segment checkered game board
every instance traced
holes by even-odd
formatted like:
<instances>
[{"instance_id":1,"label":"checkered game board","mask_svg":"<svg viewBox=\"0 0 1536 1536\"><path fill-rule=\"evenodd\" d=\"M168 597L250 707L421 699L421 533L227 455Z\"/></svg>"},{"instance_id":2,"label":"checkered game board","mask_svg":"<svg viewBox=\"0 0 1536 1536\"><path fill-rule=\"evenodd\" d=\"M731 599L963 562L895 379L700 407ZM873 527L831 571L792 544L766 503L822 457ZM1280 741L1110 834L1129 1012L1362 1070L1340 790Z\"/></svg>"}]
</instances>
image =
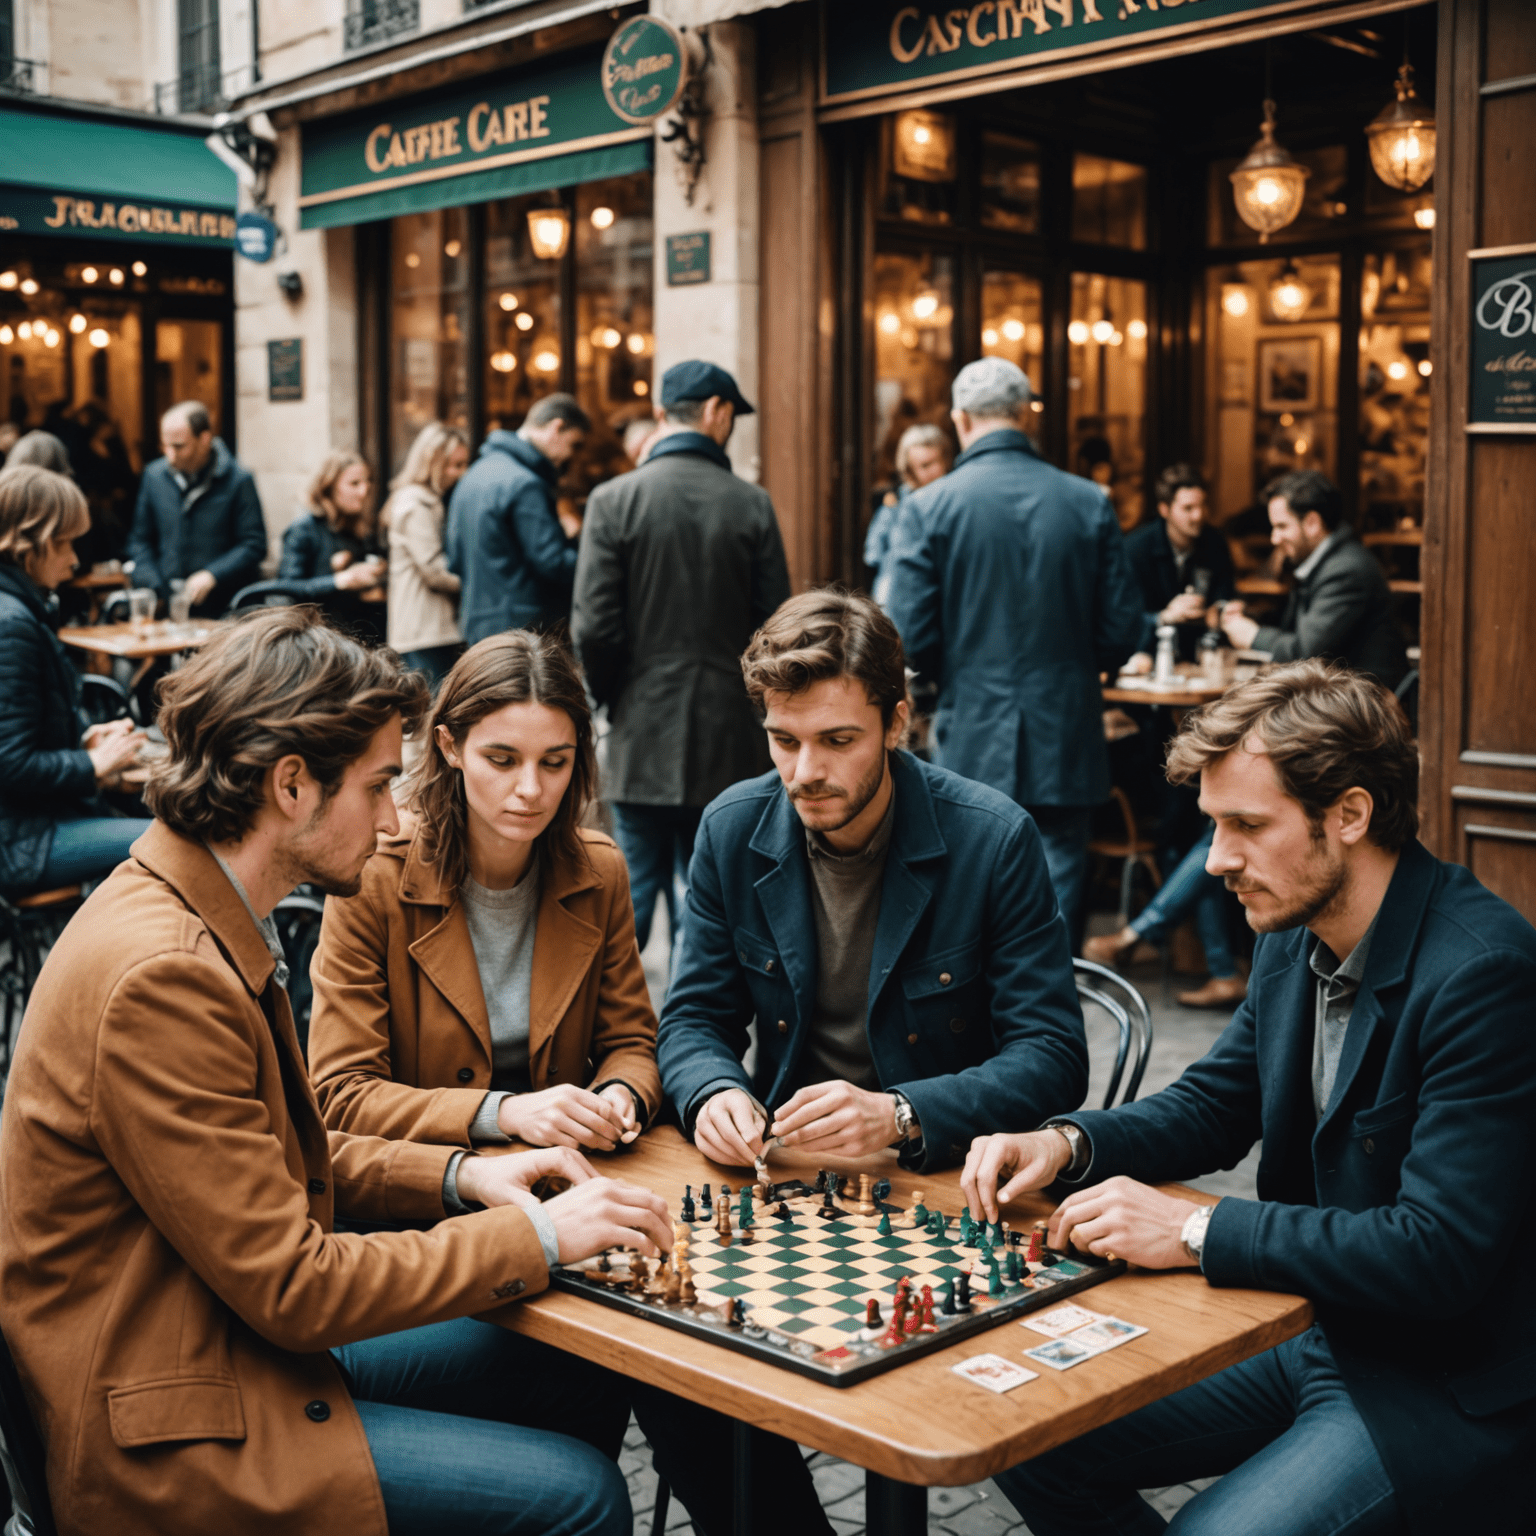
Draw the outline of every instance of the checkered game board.
<instances>
[{"instance_id":1,"label":"checkered game board","mask_svg":"<svg viewBox=\"0 0 1536 1536\"><path fill-rule=\"evenodd\" d=\"M607 1283L597 1278L595 1260L555 1273L557 1285L835 1384L849 1384L982 1329L1042 1307L1124 1270L1124 1263L1087 1257L1057 1260L1053 1265L1028 1265L1023 1283L990 1296L978 1249L961 1247L954 1222L943 1238L913 1228L908 1213L892 1210L892 1235L877 1233L878 1217L856 1216L826 1222L816 1215L817 1197L787 1199L792 1216L787 1222L759 1209L752 1243L743 1245L739 1229L724 1244L709 1222L695 1222L688 1256L698 1299L689 1307L614 1285L628 1273L625 1255L610 1254ZM933 1288L937 1334L914 1334L894 1348L863 1337L868 1299L876 1296L888 1323L897 1282L910 1276L912 1299L919 1300L924 1284ZM945 1317L940 1311L945 1285L971 1270L971 1311ZM746 1311L740 1327L726 1325L724 1305L734 1297Z\"/></svg>"}]
</instances>

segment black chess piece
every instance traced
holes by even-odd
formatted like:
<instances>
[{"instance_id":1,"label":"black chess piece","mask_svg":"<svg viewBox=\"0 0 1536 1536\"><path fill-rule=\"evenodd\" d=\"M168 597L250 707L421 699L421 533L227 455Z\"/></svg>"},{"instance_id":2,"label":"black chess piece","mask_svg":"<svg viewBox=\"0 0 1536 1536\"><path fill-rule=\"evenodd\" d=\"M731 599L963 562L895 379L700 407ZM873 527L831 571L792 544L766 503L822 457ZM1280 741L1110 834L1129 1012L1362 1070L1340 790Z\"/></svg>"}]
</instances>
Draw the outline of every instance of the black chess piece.
<instances>
[{"instance_id":1,"label":"black chess piece","mask_svg":"<svg viewBox=\"0 0 1536 1536\"><path fill-rule=\"evenodd\" d=\"M970 1275L968 1271L962 1270L959 1276L956 1300L956 1310L960 1312L970 1312L972 1305L970 1290Z\"/></svg>"},{"instance_id":2,"label":"black chess piece","mask_svg":"<svg viewBox=\"0 0 1536 1536\"><path fill-rule=\"evenodd\" d=\"M717 1200L728 1205L732 1197L732 1191L729 1185L722 1182L719 1186L717 1194Z\"/></svg>"},{"instance_id":3,"label":"black chess piece","mask_svg":"<svg viewBox=\"0 0 1536 1536\"><path fill-rule=\"evenodd\" d=\"M827 1190L829 1175L827 1170L818 1170L814 1187L815 1193L823 1193Z\"/></svg>"},{"instance_id":4,"label":"black chess piece","mask_svg":"<svg viewBox=\"0 0 1536 1536\"><path fill-rule=\"evenodd\" d=\"M693 1223L696 1219L695 1204L691 1185L687 1185L681 1204L680 1219L686 1223Z\"/></svg>"},{"instance_id":5,"label":"black chess piece","mask_svg":"<svg viewBox=\"0 0 1536 1536\"><path fill-rule=\"evenodd\" d=\"M941 1310L944 1315L955 1315L957 1310L955 1281L952 1277L946 1283Z\"/></svg>"},{"instance_id":6,"label":"black chess piece","mask_svg":"<svg viewBox=\"0 0 1536 1536\"><path fill-rule=\"evenodd\" d=\"M871 1191L873 1200L877 1202L881 1202L887 1199L891 1192L891 1181L887 1178L881 1178L875 1182Z\"/></svg>"},{"instance_id":7,"label":"black chess piece","mask_svg":"<svg viewBox=\"0 0 1536 1536\"><path fill-rule=\"evenodd\" d=\"M704 1220L710 1220L713 1216L713 1210L710 1184L706 1183L701 1187L699 1210Z\"/></svg>"},{"instance_id":8,"label":"black chess piece","mask_svg":"<svg viewBox=\"0 0 1536 1536\"><path fill-rule=\"evenodd\" d=\"M773 1214L775 1218L781 1221L791 1221L793 1218L793 1214L785 1202L780 1201Z\"/></svg>"},{"instance_id":9,"label":"black chess piece","mask_svg":"<svg viewBox=\"0 0 1536 1536\"><path fill-rule=\"evenodd\" d=\"M822 1220L832 1220L839 1219L843 1214L834 1204L833 1189L829 1186L823 1193L823 1202L816 1214Z\"/></svg>"}]
</instances>

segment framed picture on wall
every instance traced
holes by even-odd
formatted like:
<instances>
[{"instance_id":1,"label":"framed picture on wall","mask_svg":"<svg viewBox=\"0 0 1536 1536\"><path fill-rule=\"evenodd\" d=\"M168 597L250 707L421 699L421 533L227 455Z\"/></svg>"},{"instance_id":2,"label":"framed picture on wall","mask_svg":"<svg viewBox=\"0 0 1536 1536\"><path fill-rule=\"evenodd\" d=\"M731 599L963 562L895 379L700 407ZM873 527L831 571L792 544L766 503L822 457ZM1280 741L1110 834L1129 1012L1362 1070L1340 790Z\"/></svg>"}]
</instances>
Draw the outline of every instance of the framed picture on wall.
<instances>
[{"instance_id":1,"label":"framed picture on wall","mask_svg":"<svg viewBox=\"0 0 1536 1536\"><path fill-rule=\"evenodd\" d=\"M1259 409L1266 413L1309 412L1319 408L1321 395L1322 339L1317 336L1298 336L1260 341L1258 355Z\"/></svg>"}]
</instances>

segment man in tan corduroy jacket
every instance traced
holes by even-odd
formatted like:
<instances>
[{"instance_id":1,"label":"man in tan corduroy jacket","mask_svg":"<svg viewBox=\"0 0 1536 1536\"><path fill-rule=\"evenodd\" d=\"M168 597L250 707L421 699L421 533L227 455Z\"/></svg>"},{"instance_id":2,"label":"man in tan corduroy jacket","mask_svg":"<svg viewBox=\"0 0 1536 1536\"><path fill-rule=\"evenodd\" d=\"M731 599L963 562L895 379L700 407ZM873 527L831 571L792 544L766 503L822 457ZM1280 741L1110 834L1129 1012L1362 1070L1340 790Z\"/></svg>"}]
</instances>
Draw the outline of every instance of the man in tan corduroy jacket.
<instances>
[{"instance_id":1,"label":"man in tan corduroy jacket","mask_svg":"<svg viewBox=\"0 0 1536 1536\"><path fill-rule=\"evenodd\" d=\"M147 793L159 820L74 918L43 969L20 1034L0 1127L0 1318L46 1444L49 1491L61 1534L353 1536L465 1529L533 1536L629 1536L631 1507L613 1460L629 1410L618 1379L475 1318L544 1289L549 1268L621 1243L652 1252L671 1237L661 1199L597 1176L577 1153L562 1149L483 1159L452 1148L326 1132L297 1046L271 910L301 880L340 895L354 892L377 835L397 831L389 781L398 774L402 730L425 706L423 685L387 652L367 652L304 609L278 609L229 627L166 683L161 723L171 750ZM442 1219L446 1209L470 1211L425 1230L337 1233L334 1216L399 1223ZM573 1179L573 1188L540 1206L528 1185L550 1171Z\"/></svg>"}]
</instances>

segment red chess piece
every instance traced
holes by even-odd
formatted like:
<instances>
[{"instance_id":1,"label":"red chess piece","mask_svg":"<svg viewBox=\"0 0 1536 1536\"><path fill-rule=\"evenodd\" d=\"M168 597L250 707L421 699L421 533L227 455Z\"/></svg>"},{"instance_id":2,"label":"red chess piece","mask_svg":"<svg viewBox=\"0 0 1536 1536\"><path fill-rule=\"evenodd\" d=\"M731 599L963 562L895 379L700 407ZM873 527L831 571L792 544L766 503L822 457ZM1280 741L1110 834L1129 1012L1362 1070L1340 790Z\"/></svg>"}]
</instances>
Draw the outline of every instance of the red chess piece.
<instances>
[{"instance_id":1,"label":"red chess piece","mask_svg":"<svg viewBox=\"0 0 1536 1536\"><path fill-rule=\"evenodd\" d=\"M907 1327L907 1316L910 1303L910 1277L904 1275L898 1282L892 1306L892 1314L889 1327L878 1343L883 1347L890 1347L904 1342L906 1335L910 1331Z\"/></svg>"},{"instance_id":2,"label":"red chess piece","mask_svg":"<svg viewBox=\"0 0 1536 1536\"><path fill-rule=\"evenodd\" d=\"M936 1333L938 1329L934 1315L934 1303L931 1285L926 1284L922 1287L920 1309L914 1309L915 1330L909 1322L909 1332Z\"/></svg>"},{"instance_id":3,"label":"red chess piece","mask_svg":"<svg viewBox=\"0 0 1536 1536\"><path fill-rule=\"evenodd\" d=\"M1032 1229L1029 1245L1026 1255L1026 1262L1033 1263L1044 1263L1044 1251L1045 1229L1043 1224L1037 1224Z\"/></svg>"}]
</instances>

